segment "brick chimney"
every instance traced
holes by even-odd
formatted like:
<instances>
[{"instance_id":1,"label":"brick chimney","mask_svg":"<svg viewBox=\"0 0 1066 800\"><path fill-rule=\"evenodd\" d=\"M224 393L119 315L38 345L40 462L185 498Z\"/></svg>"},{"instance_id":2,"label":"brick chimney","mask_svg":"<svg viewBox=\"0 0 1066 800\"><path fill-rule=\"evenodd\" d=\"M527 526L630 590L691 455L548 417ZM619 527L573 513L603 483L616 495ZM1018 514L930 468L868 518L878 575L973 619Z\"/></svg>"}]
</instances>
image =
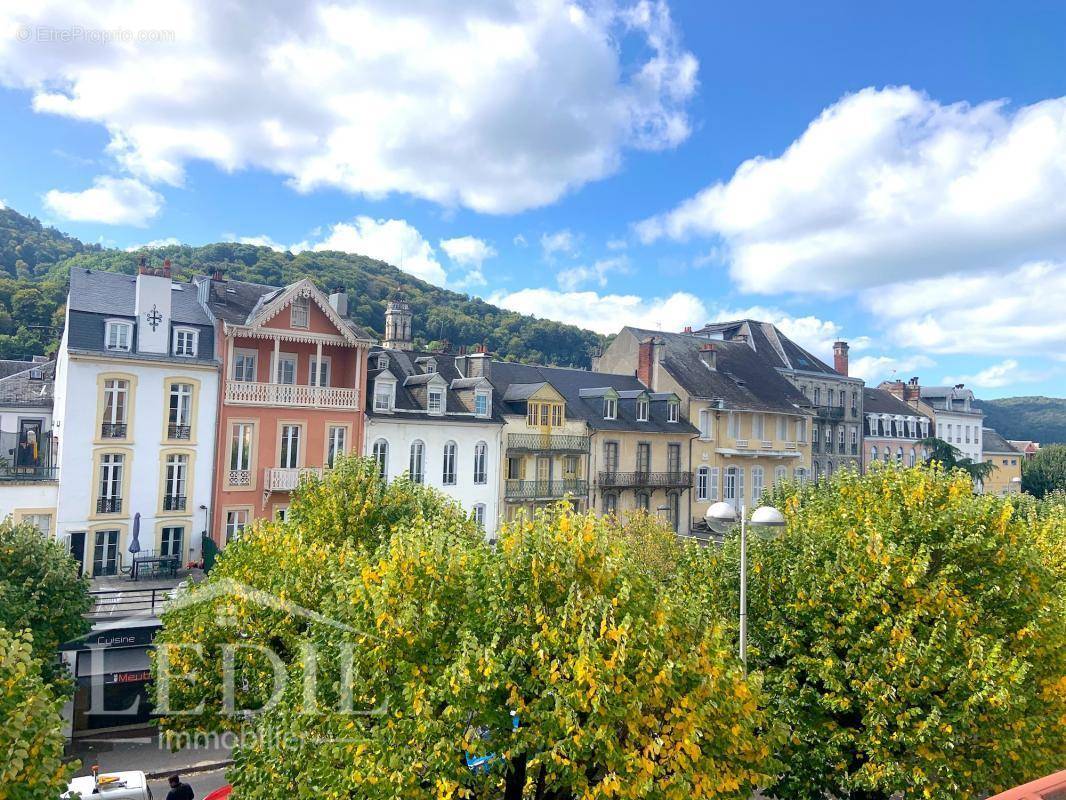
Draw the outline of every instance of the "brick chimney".
<instances>
[{"instance_id":1,"label":"brick chimney","mask_svg":"<svg viewBox=\"0 0 1066 800\"><path fill-rule=\"evenodd\" d=\"M885 390L901 400L906 400L906 395L907 389L905 384L900 380L895 380L891 381L883 381L878 388Z\"/></svg>"},{"instance_id":2,"label":"brick chimney","mask_svg":"<svg viewBox=\"0 0 1066 800\"><path fill-rule=\"evenodd\" d=\"M636 376L643 384L653 391L657 390L658 369L662 356L663 341L655 337L649 337L639 343L637 371Z\"/></svg>"},{"instance_id":3,"label":"brick chimney","mask_svg":"<svg viewBox=\"0 0 1066 800\"><path fill-rule=\"evenodd\" d=\"M685 334L692 334L693 330L691 326L685 326L683 329L682 333Z\"/></svg>"},{"instance_id":4,"label":"brick chimney","mask_svg":"<svg viewBox=\"0 0 1066 800\"><path fill-rule=\"evenodd\" d=\"M164 261L162 277L169 278L171 277L171 262L169 259L165 259Z\"/></svg>"},{"instance_id":5,"label":"brick chimney","mask_svg":"<svg viewBox=\"0 0 1066 800\"><path fill-rule=\"evenodd\" d=\"M715 346L712 342L699 346L699 355L700 359L706 366L712 370L716 370L717 366L716 364L717 354Z\"/></svg>"},{"instance_id":6,"label":"brick chimney","mask_svg":"<svg viewBox=\"0 0 1066 800\"><path fill-rule=\"evenodd\" d=\"M908 402L915 401L920 399L920 391L919 378L916 376L910 379L903 389L903 399Z\"/></svg>"},{"instance_id":7,"label":"brick chimney","mask_svg":"<svg viewBox=\"0 0 1066 800\"><path fill-rule=\"evenodd\" d=\"M847 376L849 373L849 344L845 341L838 341L833 344L834 362L834 367L835 371L842 375Z\"/></svg>"}]
</instances>

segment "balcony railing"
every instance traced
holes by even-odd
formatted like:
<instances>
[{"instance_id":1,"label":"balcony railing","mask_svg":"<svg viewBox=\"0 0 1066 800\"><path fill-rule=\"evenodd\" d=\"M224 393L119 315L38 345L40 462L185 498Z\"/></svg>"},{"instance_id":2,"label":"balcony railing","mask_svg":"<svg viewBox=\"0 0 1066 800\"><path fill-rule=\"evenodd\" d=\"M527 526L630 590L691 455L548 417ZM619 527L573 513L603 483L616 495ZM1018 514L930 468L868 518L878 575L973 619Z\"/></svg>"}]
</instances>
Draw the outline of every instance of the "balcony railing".
<instances>
[{"instance_id":1,"label":"balcony railing","mask_svg":"<svg viewBox=\"0 0 1066 800\"><path fill-rule=\"evenodd\" d=\"M92 608L84 615L88 618L95 620L111 618L159 616L168 601L174 597L177 592L177 588L150 588L148 589L118 589L94 590L89 592L92 602Z\"/></svg>"},{"instance_id":2,"label":"balcony railing","mask_svg":"<svg viewBox=\"0 0 1066 800\"><path fill-rule=\"evenodd\" d=\"M165 495L163 499L163 509L166 511L184 511L186 508L186 497L182 495Z\"/></svg>"},{"instance_id":3,"label":"balcony railing","mask_svg":"<svg viewBox=\"0 0 1066 800\"><path fill-rule=\"evenodd\" d=\"M579 453L588 453L590 448L588 436L571 434L524 433L510 433L508 437L508 450L515 451L541 452L545 451Z\"/></svg>"},{"instance_id":4,"label":"balcony railing","mask_svg":"<svg viewBox=\"0 0 1066 800\"><path fill-rule=\"evenodd\" d=\"M125 438L127 434L127 427L126 423L103 423L101 426L101 438Z\"/></svg>"},{"instance_id":5,"label":"balcony railing","mask_svg":"<svg viewBox=\"0 0 1066 800\"><path fill-rule=\"evenodd\" d=\"M122 510L122 498L116 497L106 497L102 498L98 498L96 507L97 513L120 513Z\"/></svg>"},{"instance_id":6,"label":"balcony railing","mask_svg":"<svg viewBox=\"0 0 1066 800\"><path fill-rule=\"evenodd\" d=\"M191 437L191 425L173 424L168 424L168 438L171 440L189 440Z\"/></svg>"},{"instance_id":7,"label":"balcony railing","mask_svg":"<svg viewBox=\"0 0 1066 800\"><path fill-rule=\"evenodd\" d=\"M356 390L349 388L237 381L230 380L226 381L225 402L234 405L299 407L304 408L320 408L354 410L358 409L358 396Z\"/></svg>"},{"instance_id":8,"label":"balcony railing","mask_svg":"<svg viewBox=\"0 0 1066 800\"><path fill-rule=\"evenodd\" d=\"M858 455L858 444L854 442L851 446L850 451L851 449L851 455Z\"/></svg>"},{"instance_id":9,"label":"balcony railing","mask_svg":"<svg viewBox=\"0 0 1066 800\"><path fill-rule=\"evenodd\" d=\"M683 489L692 487L692 473L684 471L653 472L647 471L620 472L615 471L600 471L597 481L602 488L676 488Z\"/></svg>"},{"instance_id":10,"label":"balcony railing","mask_svg":"<svg viewBox=\"0 0 1066 800\"><path fill-rule=\"evenodd\" d=\"M295 490L301 478L306 475L321 476L324 472L324 468L312 467L302 468L266 468L264 490L268 492L282 492Z\"/></svg>"},{"instance_id":11,"label":"balcony railing","mask_svg":"<svg viewBox=\"0 0 1066 800\"><path fill-rule=\"evenodd\" d=\"M542 500L562 498L568 494L579 496L584 496L588 494L588 481L580 479L548 480L516 480L510 479L505 481L505 498L509 500Z\"/></svg>"},{"instance_id":12,"label":"balcony railing","mask_svg":"<svg viewBox=\"0 0 1066 800\"><path fill-rule=\"evenodd\" d=\"M251 484L251 474L249 470L229 470L228 477L228 482L230 486L247 486Z\"/></svg>"},{"instance_id":13,"label":"balcony railing","mask_svg":"<svg viewBox=\"0 0 1066 800\"><path fill-rule=\"evenodd\" d=\"M840 420L844 418L845 414L845 409L841 406L834 406L816 405L813 409L818 417L822 419L833 420Z\"/></svg>"}]
</instances>

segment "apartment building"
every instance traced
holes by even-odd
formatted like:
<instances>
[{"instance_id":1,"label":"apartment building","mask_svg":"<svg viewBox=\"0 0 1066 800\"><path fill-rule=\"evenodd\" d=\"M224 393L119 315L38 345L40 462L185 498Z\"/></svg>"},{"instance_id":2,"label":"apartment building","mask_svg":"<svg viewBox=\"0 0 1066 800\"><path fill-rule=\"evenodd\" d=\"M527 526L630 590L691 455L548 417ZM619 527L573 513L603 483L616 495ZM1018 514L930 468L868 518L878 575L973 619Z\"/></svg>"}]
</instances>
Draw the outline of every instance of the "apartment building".
<instances>
[{"instance_id":1,"label":"apartment building","mask_svg":"<svg viewBox=\"0 0 1066 800\"><path fill-rule=\"evenodd\" d=\"M921 413L932 419L932 434L960 450L963 456L979 462L982 458L982 446L983 412L973 405L973 392L961 384L950 387L926 387L921 385L918 377L912 377L905 383L901 380L882 382L878 388L889 392Z\"/></svg>"},{"instance_id":2,"label":"apartment building","mask_svg":"<svg viewBox=\"0 0 1066 800\"><path fill-rule=\"evenodd\" d=\"M505 423L491 384L484 376L485 353L451 355L414 350L410 337L410 309L403 300L390 301L386 313L386 340L390 346L373 348L369 358L365 453L377 461L381 475L391 480L405 473L415 482L433 487L454 499L475 518L491 539L495 534L500 514L500 485L501 435Z\"/></svg>"},{"instance_id":3,"label":"apartment building","mask_svg":"<svg viewBox=\"0 0 1066 800\"><path fill-rule=\"evenodd\" d=\"M694 472L689 515L691 532L707 533L703 518L708 507L719 500L750 507L757 504L764 489L783 479L807 480L811 475L811 436L813 416L800 392L765 361L744 341L706 338L625 327L593 365L596 371L632 374L653 393L672 394L678 398L680 416L695 423L695 436L690 441L689 462Z\"/></svg>"},{"instance_id":4,"label":"apartment building","mask_svg":"<svg viewBox=\"0 0 1066 800\"><path fill-rule=\"evenodd\" d=\"M0 361L0 426L0 520L11 514L16 522L30 522L48 536L54 535L58 485L58 470L56 462L56 443L52 430L55 361L36 356L32 361Z\"/></svg>"},{"instance_id":5,"label":"apartment building","mask_svg":"<svg viewBox=\"0 0 1066 800\"><path fill-rule=\"evenodd\" d=\"M1021 493L1021 464L1025 457L1021 451L992 428L985 427L982 431L982 460L991 463L994 467L990 476L983 480L981 488L982 493L999 495L1003 496Z\"/></svg>"},{"instance_id":6,"label":"apartment building","mask_svg":"<svg viewBox=\"0 0 1066 800\"><path fill-rule=\"evenodd\" d=\"M212 537L221 546L255 518L283 518L292 492L303 475L328 469L339 455L362 452L365 422L364 391L368 352L374 340L347 317L347 294L341 289L328 296L306 278L283 288L227 279L218 274L196 279L201 311L214 327L214 342L221 359L223 379L218 389L218 450L213 455L216 485L212 514Z\"/></svg>"},{"instance_id":7,"label":"apartment building","mask_svg":"<svg viewBox=\"0 0 1066 800\"><path fill-rule=\"evenodd\" d=\"M919 441L932 435L933 421L929 416L887 390L867 387L863 391L864 427L864 466L879 462L887 463L892 461L909 466L923 463L928 456L928 450Z\"/></svg>"},{"instance_id":8,"label":"apartment building","mask_svg":"<svg viewBox=\"0 0 1066 800\"><path fill-rule=\"evenodd\" d=\"M814 478L830 475L839 468L861 469L861 439L863 422L862 391L864 384L861 379L849 376L849 345L843 341L834 342L834 363L831 367L789 338L772 323L747 319L708 324L693 334L700 337L745 343L769 365L807 397L806 404L814 413L811 436L812 469Z\"/></svg>"},{"instance_id":9,"label":"apartment building","mask_svg":"<svg viewBox=\"0 0 1066 800\"><path fill-rule=\"evenodd\" d=\"M215 350L212 323L197 300L196 286L171 279L169 263L151 269L142 258L137 276L72 268L64 335L57 355L53 431L58 444L59 483L55 530L85 571L93 576L113 575L130 565L130 550L177 558L181 564L200 558L201 534L207 530L211 501L219 366Z\"/></svg>"}]
</instances>

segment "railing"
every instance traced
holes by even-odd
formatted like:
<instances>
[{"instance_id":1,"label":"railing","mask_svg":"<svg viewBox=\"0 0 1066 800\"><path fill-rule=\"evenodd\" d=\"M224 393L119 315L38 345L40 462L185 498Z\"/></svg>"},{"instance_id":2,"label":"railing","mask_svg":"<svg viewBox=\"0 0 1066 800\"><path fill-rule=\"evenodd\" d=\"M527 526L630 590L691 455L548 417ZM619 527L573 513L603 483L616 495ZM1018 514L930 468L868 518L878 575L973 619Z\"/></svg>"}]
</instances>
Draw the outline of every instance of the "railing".
<instances>
[{"instance_id":1,"label":"railing","mask_svg":"<svg viewBox=\"0 0 1066 800\"><path fill-rule=\"evenodd\" d=\"M165 495L163 499L163 509L166 511L184 511L186 508L186 496Z\"/></svg>"},{"instance_id":2,"label":"railing","mask_svg":"<svg viewBox=\"0 0 1066 800\"><path fill-rule=\"evenodd\" d=\"M858 444L854 442L851 446L851 455L858 455Z\"/></svg>"},{"instance_id":3,"label":"railing","mask_svg":"<svg viewBox=\"0 0 1066 800\"><path fill-rule=\"evenodd\" d=\"M234 405L275 406L342 409L353 410L358 409L358 395L355 389L336 387L308 386L303 385L251 382L228 380L226 383L225 402Z\"/></svg>"},{"instance_id":4,"label":"railing","mask_svg":"<svg viewBox=\"0 0 1066 800\"><path fill-rule=\"evenodd\" d=\"M251 474L249 470L230 470L228 474L228 484L231 486L247 486L251 484Z\"/></svg>"},{"instance_id":5,"label":"railing","mask_svg":"<svg viewBox=\"0 0 1066 800\"><path fill-rule=\"evenodd\" d=\"M122 509L122 499L117 497L106 498L98 498L96 507L97 513L120 513Z\"/></svg>"},{"instance_id":6,"label":"railing","mask_svg":"<svg viewBox=\"0 0 1066 800\"><path fill-rule=\"evenodd\" d=\"M508 437L508 450L517 451L543 451L588 453L590 448L588 436L572 434L510 433Z\"/></svg>"},{"instance_id":7,"label":"railing","mask_svg":"<svg viewBox=\"0 0 1066 800\"><path fill-rule=\"evenodd\" d=\"M856 406L852 406L850 409L850 415L854 418L858 416L858 410Z\"/></svg>"},{"instance_id":8,"label":"railing","mask_svg":"<svg viewBox=\"0 0 1066 800\"><path fill-rule=\"evenodd\" d=\"M820 444L818 440L813 440L811 444L812 453L816 454L820 452Z\"/></svg>"},{"instance_id":9,"label":"railing","mask_svg":"<svg viewBox=\"0 0 1066 800\"><path fill-rule=\"evenodd\" d=\"M598 477L598 482L601 487L620 488L690 488L692 484L692 473L683 471L652 472L646 471L623 472L611 471L601 471Z\"/></svg>"},{"instance_id":10,"label":"railing","mask_svg":"<svg viewBox=\"0 0 1066 800\"><path fill-rule=\"evenodd\" d=\"M155 588L145 589L94 590L89 592L93 604L90 610L85 616L90 619L98 619L111 617L150 616L158 616L162 611L166 602L173 598L176 592L175 588Z\"/></svg>"},{"instance_id":11,"label":"railing","mask_svg":"<svg viewBox=\"0 0 1066 800\"><path fill-rule=\"evenodd\" d=\"M53 438L49 431L31 434L27 429L21 432L0 432L0 482L41 481L53 481L58 479L55 447L57 440Z\"/></svg>"},{"instance_id":12,"label":"railing","mask_svg":"<svg viewBox=\"0 0 1066 800\"><path fill-rule=\"evenodd\" d=\"M844 419L845 414L844 407L838 406L829 406L817 405L814 409L818 417L825 419L834 420Z\"/></svg>"},{"instance_id":13,"label":"railing","mask_svg":"<svg viewBox=\"0 0 1066 800\"><path fill-rule=\"evenodd\" d=\"M744 439L735 439L735 445L736 449L748 449L748 440Z\"/></svg>"},{"instance_id":14,"label":"railing","mask_svg":"<svg viewBox=\"0 0 1066 800\"><path fill-rule=\"evenodd\" d=\"M838 453L841 454L846 454L847 450L847 447L845 443L839 443L838 446Z\"/></svg>"},{"instance_id":15,"label":"railing","mask_svg":"<svg viewBox=\"0 0 1066 800\"><path fill-rule=\"evenodd\" d=\"M324 472L324 468L308 467L302 468L266 468L264 490L268 492L282 492L295 490L301 478L306 475L321 476Z\"/></svg>"},{"instance_id":16,"label":"railing","mask_svg":"<svg viewBox=\"0 0 1066 800\"><path fill-rule=\"evenodd\" d=\"M761 444L762 449L768 450L773 449L773 441L763 440Z\"/></svg>"},{"instance_id":17,"label":"railing","mask_svg":"<svg viewBox=\"0 0 1066 800\"><path fill-rule=\"evenodd\" d=\"M787 450L797 450L797 442L785 442L783 447Z\"/></svg>"},{"instance_id":18,"label":"railing","mask_svg":"<svg viewBox=\"0 0 1066 800\"><path fill-rule=\"evenodd\" d=\"M168 438L171 440L189 440L191 437L191 425L169 424L168 427Z\"/></svg>"},{"instance_id":19,"label":"railing","mask_svg":"<svg viewBox=\"0 0 1066 800\"><path fill-rule=\"evenodd\" d=\"M532 500L561 498L568 494L577 495L588 495L588 484L586 480L576 479L554 480L510 480L505 480L505 498L511 500Z\"/></svg>"},{"instance_id":20,"label":"railing","mask_svg":"<svg viewBox=\"0 0 1066 800\"><path fill-rule=\"evenodd\" d=\"M127 434L127 427L126 423L103 423L101 426L101 438L125 438Z\"/></svg>"}]
</instances>

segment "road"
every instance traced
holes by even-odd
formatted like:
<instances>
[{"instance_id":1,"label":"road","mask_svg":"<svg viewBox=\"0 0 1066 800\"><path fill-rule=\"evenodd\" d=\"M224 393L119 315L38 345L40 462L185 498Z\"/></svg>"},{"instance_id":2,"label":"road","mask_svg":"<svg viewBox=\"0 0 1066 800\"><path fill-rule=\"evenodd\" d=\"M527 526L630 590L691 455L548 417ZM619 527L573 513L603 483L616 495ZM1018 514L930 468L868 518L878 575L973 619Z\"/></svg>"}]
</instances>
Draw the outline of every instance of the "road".
<instances>
[{"instance_id":1,"label":"road","mask_svg":"<svg viewBox=\"0 0 1066 800\"><path fill-rule=\"evenodd\" d=\"M182 777L183 782L187 783L193 788L195 800L202 800L210 792L223 786L227 783L223 769L199 773L193 773ZM154 800L165 800L169 787L166 778L162 778L148 781Z\"/></svg>"}]
</instances>

